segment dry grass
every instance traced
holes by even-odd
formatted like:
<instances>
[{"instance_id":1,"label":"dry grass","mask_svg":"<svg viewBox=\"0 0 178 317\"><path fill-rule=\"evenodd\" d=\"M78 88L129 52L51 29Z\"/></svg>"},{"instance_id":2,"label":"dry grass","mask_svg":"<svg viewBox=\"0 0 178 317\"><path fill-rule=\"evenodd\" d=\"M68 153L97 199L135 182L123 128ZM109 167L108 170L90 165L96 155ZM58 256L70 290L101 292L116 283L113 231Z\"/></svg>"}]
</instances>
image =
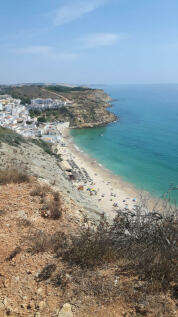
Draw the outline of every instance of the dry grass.
<instances>
[{"instance_id":1,"label":"dry grass","mask_svg":"<svg viewBox=\"0 0 178 317\"><path fill-rule=\"evenodd\" d=\"M23 218L18 218L17 221L17 225L20 227L31 227L32 225L31 221L29 219Z\"/></svg>"},{"instance_id":2,"label":"dry grass","mask_svg":"<svg viewBox=\"0 0 178 317\"><path fill-rule=\"evenodd\" d=\"M61 227L58 232L50 235L42 231L36 231L30 238L31 246L29 250L32 254L37 253L49 252L54 256L53 259L54 264L47 264L37 278L38 282L42 282L46 281L62 291L63 294L62 303L69 302L80 306L81 315L77 313L77 316L87 317L91 316L102 317L108 316L115 317L123 316L132 317L144 316L153 317L170 317L174 316L175 307L169 300L175 301L177 291L177 231L178 227L177 218L177 210L163 214L154 211L149 213L143 212L142 205L133 215L131 212L119 210L117 215L113 223L108 223L104 216L100 220L97 224L85 219L82 224L75 233L68 234L64 234ZM46 212L54 209L61 204L60 197L58 193L52 191L42 196L43 202L47 207ZM39 196L41 197L41 189L39 190ZM122 302L122 306L118 304ZM123 313L127 310L127 314Z\"/></svg>"},{"instance_id":3,"label":"dry grass","mask_svg":"<svg viewBox=\"0 0 178 317\"><path fill-rule=\"evenodd\" d=\"M32 196L37 196L41 197L41 204L43 204L41 209L41 213L42 217L46 218L50 218L54 220L58 220L62 215L62 207L61 198L58 192L53 191L48 185L43 185L37 184L30 194Z\"/></svg>"},{"instance_id":4,"label":"dry grass","mask_svg":"<svg viewBox=\"0 0 178 317\"><path fill-rule=\"evenodd\" d=\"M33 254L38 253L49 252L49 251L56 255L59 254L57 255L61 254L62 250L68 247L68 240L63 232L57 232L51 235L46 233L45 232L40 230L36 230L34 233L30 233L29 238L28 236L28 241L30 241L30 248L27 250Z\"/></svg>"},{"instance_id":5,"label":"dry grass","mask_svg":"<svg viewBox=\"0 0 178 317\"><path fill-rule=\"evenodd\" d=\"M54 219L52 220L57 220L61 218L62 214L62 208L61 199L59 193L57 192L52 191L51 194L53 195L51 196L47 199L40 201L44 203L41 209L41 213L42 217L47 218Z\"/></svg>"},{"instance_id":6,"label":"dry grass","mask_svg":"<svg viewBox=\"0 0 178 317\"><path fill-rule=\"evenodd\" d=\"M64 251L63 260L64 260L72 265L78 265L84 269L91 269L105 265L105 264L114 263L118 257L117 254L117 250L114 248L113 241L110 235L110 231L111 229L109 224L104 217L98 224L99 225L95 225L91 226L86 219L80 229L79 234L75 236L73 235L70 237L71 243L68 249Z\"/></svg>"},{"instance_id":7,"label":"dry grass","mask_svg":"<svg viewBox=\"0 0 178 317\"><path fill-rule=\"evenodd\" d=\"M50 189L49 185L43 185L37 184L33 190L31 191L30 195L33 196L40 196L42 198L46 197L48 193L49 194L51 191L51 187Z\"/></svg>"},{"instance_id":8,"label":"dry grass","mask_svg":"<svg viewBox=\"0 0 178 317\"><path fill-rule=\"evenodd\" d=\"M0 170L0 183L1 185L5 185L11 183L20 183L29 182L30 180L29 176L26 174L16 169L11 169L7 170Z\"/></svg>"},{"instance_id":9,"label":"dry grass","mask_svg":"<svg viewBox=\"0 0 178 317\"><path fill-rule=\"evenodd\" d=\"M31 246L29 247L28 252L32 253L33 254L43 252L48 252L50 247L50 243L51 239L50 240L50 235L49 235L44 232L40 230L32 234L28 237L30 241Z\"/></svg>"}]
</instances>

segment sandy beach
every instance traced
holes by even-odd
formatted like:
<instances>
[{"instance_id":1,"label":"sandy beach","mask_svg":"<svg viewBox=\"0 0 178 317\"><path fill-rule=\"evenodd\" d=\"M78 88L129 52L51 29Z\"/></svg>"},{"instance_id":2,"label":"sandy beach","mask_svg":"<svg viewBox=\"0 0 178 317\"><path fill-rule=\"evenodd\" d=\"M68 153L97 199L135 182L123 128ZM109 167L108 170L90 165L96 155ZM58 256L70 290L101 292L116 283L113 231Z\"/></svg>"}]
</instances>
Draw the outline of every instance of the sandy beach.
<instances>
[{"instance_id":1,"label":"sandy beach","mask_svg":"<svg viewBox=\"0 0 178 317\"><path fill-rule=\"evenodd\" d=\"M70 129L64 128L62 134L63 142L67 145L60 149L60 153L65 161L72 161L88 176L84 181L84 179L73 181L74 186L83 191L87 193L96 203L101 212L109 213L112 217L119 208L124 209L128 209L134 211L135 207L140 201L141 194L148 198L149 194L141 192L128 183L123 181L120 177L113 174L107 169L105 168L95 160L93 159L87 154L83 152L74 144L71 136L70 135ZM153 204L155 203L156 199L151 198Z\"/></svg>"}]
</instances>

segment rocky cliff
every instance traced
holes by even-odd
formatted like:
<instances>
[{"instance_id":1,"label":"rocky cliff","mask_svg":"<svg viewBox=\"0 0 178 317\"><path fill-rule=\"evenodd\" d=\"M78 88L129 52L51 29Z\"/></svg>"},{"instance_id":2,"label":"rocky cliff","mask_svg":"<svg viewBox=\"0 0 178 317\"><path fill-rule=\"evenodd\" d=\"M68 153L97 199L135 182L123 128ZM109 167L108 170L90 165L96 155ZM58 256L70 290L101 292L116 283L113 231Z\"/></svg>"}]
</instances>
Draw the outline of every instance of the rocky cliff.
<instances>
[{"instance_id":1,"label":"rocky cliff","mask_svg":"<svg viewBox=\"0 0 178 317\"><path fill-rule=\"evenodd\" d=\"M115 121L119 118L111 112L106 109L111 106L111 98L102 90L95 90L91 89L93 90L88 90L80 92L74 92L66 94L66 97L74 102L72 105L64 107L59 110L59 119L70 122L70 126L74 128L88 128L98 126L102 126Z\"/></svg>"}]
</instances>

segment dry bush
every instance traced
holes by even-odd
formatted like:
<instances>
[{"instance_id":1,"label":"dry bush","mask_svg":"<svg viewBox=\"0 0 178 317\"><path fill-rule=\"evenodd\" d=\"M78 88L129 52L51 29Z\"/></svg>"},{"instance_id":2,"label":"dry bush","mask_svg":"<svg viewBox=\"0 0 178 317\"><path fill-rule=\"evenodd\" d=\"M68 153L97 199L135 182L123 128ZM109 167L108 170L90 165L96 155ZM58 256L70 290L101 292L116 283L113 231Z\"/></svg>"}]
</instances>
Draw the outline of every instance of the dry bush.
<instances>
[{"instance_id":1,"label":"dry bush","mask_svg":"<svg viewBox=\"0 0 178 317\"><path fill-rule=\"evenodd\" d=\"M50 200L48 204L48 208L50 212L50 218L54 220L58 220L61 216L62 215L61 208L60 204L57 202L53 200Z\"/></svg>"},{"instance_id":2,"label":"dry bush","mask_svg":"<svg viewBox=\"0 0 178 317\"><path fill-rule=\"evenodd\" d=\"M58 192L53 191L49 186L50 185L43 185L37 184L30 194L32 196L37 196L41 197L40 203L44 205L42 206L41 210L41 213L42 217L46 218L50 218L56 220L57 220L61 217L62 213L61 202L61 198Z\"/></svg>"},{"instance_id":3,"label":"dry bush","mask_svg":"<svg viewBox=\"0 0 178 317\"><path fill-rule=\"evenodd\" d=\"M41 253L50 251L56 255L56 256L63 250L68 247L68 240L66 236L63 232L57 232L51 235L44 232L45 231L38 230L28 236L28 240L29 240L31 245L29 249L27 250L33 254L37 253Z\"/></svg>"},{"instance_id":4,"label":"dry bush","mask_svg":"<svg viewBox=\"0 0 178 317\"><path fill-rule=\"evenodd\" d=\"M58 192L52 192L52 198L45 200L45 204L43 205L41 209L42 211L41 215L45 218L50 218L54 220L58 220L62 215L62 208L60 196Z\"/></svg>"},{"instance_id":5,"label":"dry bush","mask_svg":"<svg viewBox=\"0 0 178 317\"><path fill-rule=\"evenodd\" d=\"M95 272L95 274L94 275L92 271L88 271L84 276L80 283L83 288L85 294L86 294L97 299L98 302L99 300L100 305L110 303L120 296L120 288L119 283L116 283L116 281L115 276L111 274L111 272L108 274L104 274L101 272Z\"/></svg>"},{"instance_id":6,"label":"dry bush","mask_svg":"<svg viewBox=\"0 0 178 317\"><path fill-rule=\"evenodd\" d=\"M28 227L32 226L32 224L30 220L25 218L18 218L17 221L17 225L20 227Z\"/></svg>"},{"instance_id":7,"label":"dry bush","mask_svg":"<svg viewBox=\"0 0 178 317\"><path fill-rule=\"evenodd\" d=\"M47 265L43 268L43 269L38 275L36 279L38 282L43 281L44 281L50 278L52 274L56 269L56 265L54 264L49 264Z\"/></svg>"},{"instance_id":8,"label":"dry bush","mask_svg":"<svg viewBox=\"0 0 178 317\"><path fill-rule=\"evenodd\" d=\"M55 232L52 236L51 234L51 247L53 252L55 253L56 257L58 257L62 255L65 249L66 251L69 247L69 243L70 243L68 238L64 232L58 231L59 232Z\"/></svg>"},{"instance_id":9,"label":"dry bush","mask_svg":"<svg viewBox=\"0 0 178 317\"><path fill-rule=\"evenodd\" d=\"M38 253L45 252L49 251L50 246L51 236L40 230L38 231L37 231L33 234L31 234L28 238L31 244L30 249L29 247L28 252L32 253L33 254Z\"/></svg>"},{"instance_id":10,"label":"dry bush","mask_svg":"<svg viewBox=\"0 0 178 317\"><path fill-rule=\"evenodd\" d=\"M157 212L143 213L143 209L138 208L138 210L133 214L128 212L124 213L119 211L112 227L112 236L115 246L119 253L125 256L130 261L132 269L134 269L136 274L138 274L141 279L149 281L155 290L166 288L174 280L177 272L176 259L178 255L177 242L177 232L178 228L177 217L177 210L175 209L173 213L168 213L162 214Z\"/></svg>"},{"instance_id":11,"label":"dry bush","mask_svg":"<svg viewBox=\"0 0 178 317\"><path fill-rule=\"evenodd\" d=\"M30 195L33 196L40 196L42 198L46 197L46 195L50 193L51 190L48 184L47 186L46 184L44 185L37 184L33 190L31 191Z\"/></svg>"},{"instance_id":12,"label":"dry bush","mask_svg":"<svg viewBox=\"0 0 178 317\"><path fill-rule=\"evenodd\" d=\"M3 185L11 183L20 183L29 182L30 180L28 175L23 172L20 171L16 169L11 169L7 170L0 170L0 184Z\"/></svg>"},{"instance_id":13,"label":"dry bush","mask_svg":"<svg viewBox=\"0 0 178 317\"><path fill-rule=\"evenodd\" d=\"M142 314L148 315L151 308L151 313L155 312L155 317L166 317L171 316L172 311L168 304L162 305L161 294L170 292L175 299L177 268L177 230L178 226L177 219L177 209L167 210L170 212L160 213L159 209L148 212L144 204L140 204L134 212L118 210L117 215L112 223L109 223L103 215L98 223L93 223L85 219L82 226L78 230L78 232L67 236L61 232L57 232L53 235L49 235L39 232L31 240L32 242L31 253L51 251L61 262L56 275L49 269L44 270L44 279L47 275L54 287L60 287L64 295L63 300L66 302L80 298L80 303L85 303L86 299L98 305L106 305L111 303L120 299L125 301L127 305L131 305L136 316ZM52 201L56 203L61 202L57 194L53 194Z\"/></svg>"},{"instance_id":14,"label":"dry bush","mask_svg":"<svg viewBox=\"0 0 178 317\"><path fill-rule=\"evenodd\" d=\"M71 239L71 245L69 249L63 254L63 259L73 265L78 265L84 268L93 268L98 266L102 266L106 263L112 263L116 258L116 254L115 250L112 246L112 241L110 238L110 225L103 216L101 220L97 225L90 225L86 218L83 224L78 235L74 235L70 237Z\"/></svg>"},{"instance_id":15,"label":"dry bush","mask_svg":"<svg viewBox=\"0 0 178 317\"><path fill-rule=\"evenodd\" d=\"M76 235L70 237L70 245L68 249L63 252L62 256L63 260L67 261L71 265L78 265L82 268L89 269L94 269L98 267L103 267L109 264L116 264L123 259L128 261L127 270L139 276L139 279L146 280L155 291L169 287L172 282L175 282L175 277L177 274L177 258L178 254L177 241L178 224L177 219L177 210L169 214L161 214L157 212L144 213L143 206L137 209L134 213L119 210L117 215L112 224L108 223L104 217L100 221L97 225L90 225L85 221L80 232Z\"/></svg>"},{"instance_id":16,"label":"dry bush","mask_svg":"<svg viewBox=\"0 0 178 317\"><path fill-rule=\"evenodd\" d=\"M20 247L16 247L6 259L6 261L10 261L15 257L21 252L21 248Z\"/></svg>"}]
</instances>

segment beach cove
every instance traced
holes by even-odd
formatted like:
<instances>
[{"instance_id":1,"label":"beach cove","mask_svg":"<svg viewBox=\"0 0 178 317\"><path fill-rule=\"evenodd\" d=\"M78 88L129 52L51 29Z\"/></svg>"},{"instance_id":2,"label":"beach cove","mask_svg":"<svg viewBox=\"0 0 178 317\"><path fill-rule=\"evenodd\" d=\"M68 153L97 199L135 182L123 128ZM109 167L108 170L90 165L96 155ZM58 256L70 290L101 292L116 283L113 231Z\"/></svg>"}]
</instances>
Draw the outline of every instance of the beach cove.
<instances>
[{"instance_id":1,"label":"beach cove","mask_svg":"<svg viewBox=\"0 0 178 317\"><path fill-rule=\"evenodd\" d=\"M176 122L178 98L178 91L177 86L173 85L167 86L161 85L141 86L103 87L110 97L117 100L112 104L110 111L114 112L120 119L119 121L102 127L97 127L81 129L66 129L62 132L64 143L67 145L61 149L63 159L70 162L73 167L77 166L80 173L87 177L82 178L72 182L77 189L85 194L94 201L99 210L113 216L115 215L118 209L122 209L134 211L137 205L143 197L149 202L149 211L152 210L157 202L161 200L171 184L178 185L178 159L176 150L177 142L175 135L177 128ZM178 191L171 192L172 203L178 200Z\"/></svg>"},{"instance_id":2,"label":"beach cove","mask_svg":"<svg viewBox=\"0 0 178 317\"><path fill-rule=\"evenodd\" d=\"M178 181L178 140L177 136L178 132L178 85L122 85L118 86L101 86L113 99L118 99L112 105L111 111L119 117L119 121L102 127L87 129L72 129L71 133L74 143L83 151L115 175L128 184L132 184L132 187L140 192L144 191L149 192L151 196L157 199L161 198L168 190L172 186L176 188ZM171 200L178 203L178 190L171 191Z\"/></svg>"},{"instance_id":3,"label":"beach cove","mask_svg":"<svg viewBox=\"0 0 178 317\"><path fill-rule=\"evenodd\" d=\"M105 168L99 163L91 157L86 153L80 150L73 141L73 139L70 134L71 130L70 128L65 128L62 132L62 136L65 146L61 147L59 152L64 162L68 162L75 167L85 175L88 175L84 178L73 180L71 181L76 188L86 194L94 203L98 207L97 210L99 210L101 214L104 213L108 218L112 219L116 214L118 210L130 211L134 212L137 206L143 198L149 201L149 207L152 208L157 202L157 200L150 196L148 192L142 192L138 190L131 184L122 180L119 176L115 175L109 170ZM90 209L90 205L84 207Z\"/></svg>"}]
</instances>

